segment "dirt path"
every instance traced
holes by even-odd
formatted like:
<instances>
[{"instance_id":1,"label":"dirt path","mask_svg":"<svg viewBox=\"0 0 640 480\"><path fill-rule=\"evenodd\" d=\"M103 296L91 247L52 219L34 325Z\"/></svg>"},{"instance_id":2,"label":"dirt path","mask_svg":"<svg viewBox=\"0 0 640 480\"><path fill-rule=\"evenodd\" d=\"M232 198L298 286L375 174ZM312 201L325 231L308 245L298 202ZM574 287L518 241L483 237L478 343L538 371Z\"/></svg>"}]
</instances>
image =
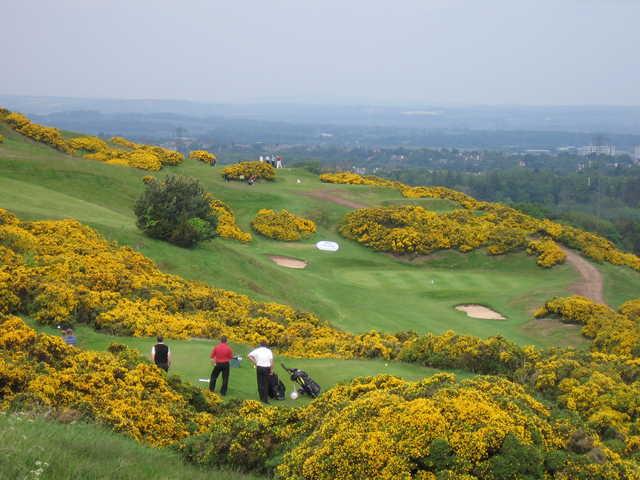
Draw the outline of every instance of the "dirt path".
<instances>
[{"instance_id":1,"label":"dirt path","mask_svg":"<svg viewBox=\"0 0 640 480\"><path fill-rule=\"evenodd\" d=\"M356 209L363 208L367 207L367 205L350 200L340 196L335 190L318 190L304 193L304 195L314 198L325 200L347 207Z\"/></svg>"},{"instance_id":2,"label":"dirt path","mask_svg":"<svg viewBox=\"0 0 640 480\"><path fill-rule=\"evenodd\" d=\"M583 279L569 287L570 291L576 294L584 296L593 300L599 303L606 303L603 294L603 281L602 274L590 263L575 251L562 247L563 250L567 256L566 261L576 269Z\"/></svg>"}]
</instances>

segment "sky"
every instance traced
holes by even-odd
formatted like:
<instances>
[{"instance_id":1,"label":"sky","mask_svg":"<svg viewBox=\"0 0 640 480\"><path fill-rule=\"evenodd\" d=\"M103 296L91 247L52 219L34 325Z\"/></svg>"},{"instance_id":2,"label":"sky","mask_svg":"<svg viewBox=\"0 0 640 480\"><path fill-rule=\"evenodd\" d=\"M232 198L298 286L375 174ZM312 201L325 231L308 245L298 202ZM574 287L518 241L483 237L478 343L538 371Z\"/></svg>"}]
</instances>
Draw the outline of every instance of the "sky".
<instances>
[{"instance_id":1,"label":"sky","mask_svg":"<svg viewBox=\"0 0 640 480\"><path fill-rule=\"evenodd\" d=\"M183 99L209 102L246 103L257 101L342 104L518 105L640 105L640 0L238 0L234 1L204 0L0 0L0 94L141 99Z\"/></svg>"}]
</instances>

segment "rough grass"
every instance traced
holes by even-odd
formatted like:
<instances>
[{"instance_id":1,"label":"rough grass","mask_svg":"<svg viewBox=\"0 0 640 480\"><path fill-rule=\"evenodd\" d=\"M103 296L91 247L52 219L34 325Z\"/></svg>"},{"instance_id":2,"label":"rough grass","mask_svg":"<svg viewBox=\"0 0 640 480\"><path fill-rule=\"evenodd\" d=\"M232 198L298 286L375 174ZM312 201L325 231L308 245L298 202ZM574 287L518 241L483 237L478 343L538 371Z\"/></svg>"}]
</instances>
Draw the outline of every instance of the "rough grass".
<instances>
[{"instance_id":1,"label":"rough grass","mask_svg":"<svg viewBox=\"0 0 640 480\"><path fill-rule=\"evenodd\" d=\"M221 480L256 480L261 477L214 469L200 469L184 464L177 453L170 450L146 447L120 434L114 433L96 425L84 423L63 424L28 415L4 413L0 415L0 480L67 480L71 479L150 480L171 480L186 479L201 480L215 478Z\"/></svg>"}]
</instances>

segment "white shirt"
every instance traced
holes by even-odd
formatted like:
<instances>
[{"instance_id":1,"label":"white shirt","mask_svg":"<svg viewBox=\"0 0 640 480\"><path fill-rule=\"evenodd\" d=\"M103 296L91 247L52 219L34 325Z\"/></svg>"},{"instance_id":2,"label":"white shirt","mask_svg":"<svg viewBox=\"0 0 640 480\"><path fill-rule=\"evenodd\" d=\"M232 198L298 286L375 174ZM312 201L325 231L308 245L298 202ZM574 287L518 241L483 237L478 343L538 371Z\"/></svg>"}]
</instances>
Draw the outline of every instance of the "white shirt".
<instances>
[{"instance_id":1,"label":"white shirt","mask_svg":"<svg viewBox=\"0 0 640 480\"><path fill-rule=\"evenodd\" d=\"M261 367L271 367L272 363L273 357L271 350L265 347L258 347L248 354L255 360L256 366Z\"/></svg>"}]
</instances>

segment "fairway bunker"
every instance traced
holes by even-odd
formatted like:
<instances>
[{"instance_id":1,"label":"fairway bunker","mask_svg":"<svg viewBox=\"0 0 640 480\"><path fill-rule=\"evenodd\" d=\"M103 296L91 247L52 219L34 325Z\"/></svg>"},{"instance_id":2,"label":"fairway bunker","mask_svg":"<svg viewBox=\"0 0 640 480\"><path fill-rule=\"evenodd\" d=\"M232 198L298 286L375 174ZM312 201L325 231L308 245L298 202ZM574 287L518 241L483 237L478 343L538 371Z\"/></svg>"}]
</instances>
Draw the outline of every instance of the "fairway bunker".
<instances>
[{"instance_id":1,"label":"fairway bunker","mask_svg":"<svg viewBox=\"0 0 640 480\"><path fill-rule=\"evenodd\" d=\"M463 304L455 307L456 310L461 311L466 313L468 317L479 319L500 320L504 320L507 318L495 311L487 307L481 305L473 304Z\"/></svg>"},{"instance_id":2,"label":"fairway bunker","mask_svg":"<svg viewBox=\"0 0 640 480\"><path fill-rule=\"evenodd\" d=\"M299 269L303 269L307 267L307 261L283 256L268 256L272 261L277 264L288 268Z\"/></svg>"}]
</instances>

